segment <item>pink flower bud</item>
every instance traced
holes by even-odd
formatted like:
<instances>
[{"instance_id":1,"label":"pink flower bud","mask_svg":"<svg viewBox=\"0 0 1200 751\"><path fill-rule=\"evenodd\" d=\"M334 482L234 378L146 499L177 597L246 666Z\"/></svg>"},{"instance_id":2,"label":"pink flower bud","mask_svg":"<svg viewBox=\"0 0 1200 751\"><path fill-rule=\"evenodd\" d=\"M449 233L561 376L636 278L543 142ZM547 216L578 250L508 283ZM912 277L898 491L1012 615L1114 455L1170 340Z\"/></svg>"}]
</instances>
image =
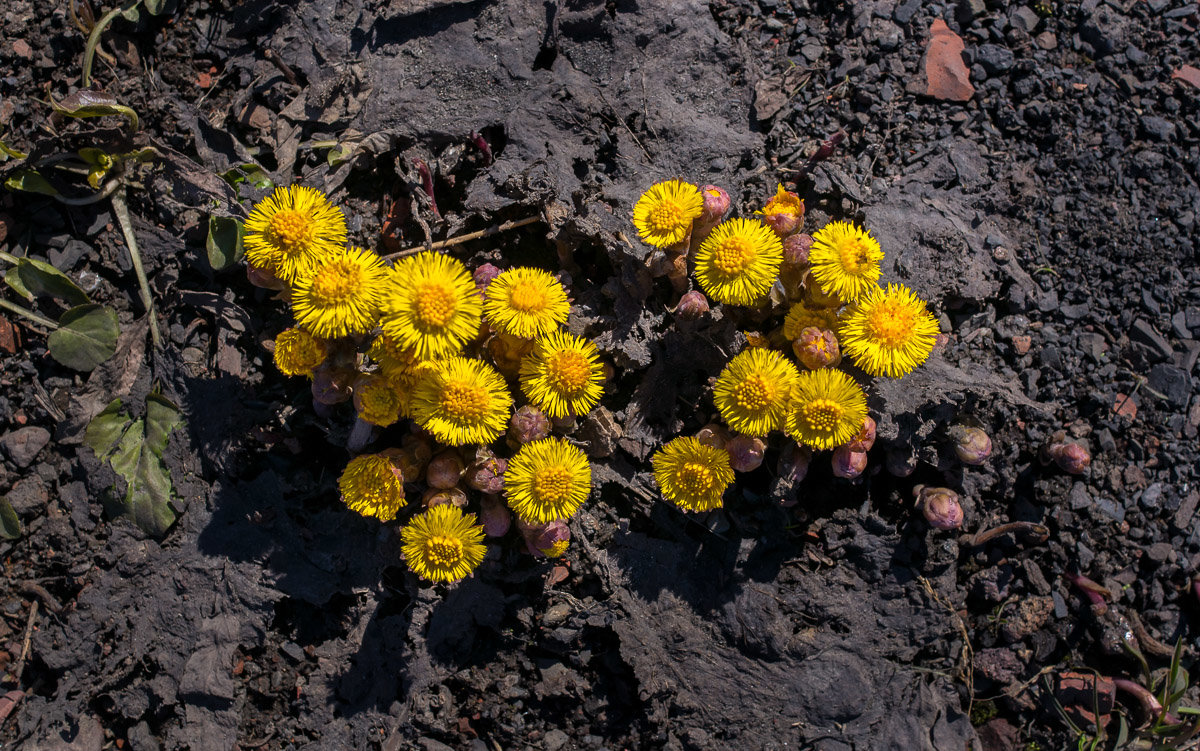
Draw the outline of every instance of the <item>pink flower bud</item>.
<instances>
[{"instance_id":1,"label":"pink flower bud","mask_svg":"<svg viewBox=\"0 0 1200 751\"><path fill-rule=\"evenodd\" d=\"M825 367L836 367L841 361L840 347L833 332L815 327L807 327L802 330L800 335L793 343L793 350L798 360L808 369L815 370Z\"/></svg>"},{"instance_id":2,"label":"pink flower bud","mask_svg":"<svg viewBox=\"0 0 1200 751\"><path fill-rule=\"evenodd\" d=\"M333 367L326 364L317 367L313 372L311 388L314 401L327 405L333 405L347 401L352 395L352 385L357 376L356 371Z\"/></svg>"},{"instance_id":3,"label":"pink flower bud","mask_svg":"<svg viewBox=\"0 0 1200 751\"><path fill-rule=\"evenodd\" d=\"M955 452L961 462L968 465L976 466L984 464L992 454L992 442L987 433L978 427L965 425L954 425L948 432Z\"/></svg>"},{"instance_id":4,"label":"pink flower bud","mask_svg":"<svg viewBox=\"0 0 1200 751\"><path fill-rule=\"evenodd\" d=\"M731 198L724 189L713 185L706 185L700 188L704 200L702 212L697 222L709 225L711 227L719 223L731 207Z\"/></svg>"},{"instance_id":5,"label":"pink flower bud","mask_svg":"<svg viewBox=\"0 0 1200 751\"><path fill-rule=\"evenodd\" d=\"M528 552L537 557L558 557L565 552L571 537L569 529L563 521L556 520L543 524L529 524L522 521L518 518L517 525L527 545Z\"/></svg>"},{"instance_id":6,"label":"pink flower bud","mask_svg":"<svg viewBox=\"0 0 1200 751\"><path fill-rule=\"evenodd\" d=\"M703 445L718 449L724 449L731 438L730 434L722 425L711 423L702 428L696 435L697 441Z\"/></svg>"},{"instance_id":7,"label":"pink flower bud","mask_svg":"<svg viewBox=\"0 0 1200 751\"><path fill-rule=\"evenodd\" d=\"M457 487L446 489L433 488L431 487L422 495L422 502L426 508L431 508L437 505L446 504L454 505L460 508L465 507L467 503L467 498L465 493Z\"/></svg>"},{"instance_id":8,"label":"pink flower bud","mask_svg":"<svg viewBox=\"0 0 1200 751\"><path fill-rule=\"evenodd\" d=\"M512 519L512 515L509 509L502 499L495 495L484 495L481 499L480 506L481 512L480 519L485 532L489 537L502 537L510 530Z\"/></svg>"},{"instance_id":9,"label":"pink flower bud","mask_svg":"<svg viewBox=\"0 0 1200 751\"><path fill-rule=\"evenodd\" d=\"M813 241L812 236L805 234L793 234L783 240L783 265L793 269L806 268L809 264L809 254Z\"/></svg>"},{"instance_id":10,"label":"pink flower bud","mask_svg":"<svg viewBox=\"0 0 1200 751\"><path fill-rule=\"evenodd\" d=\"M760 438L741 435L736 435L725 444L725 450L729 453L732 467L736 472L750 472L761 466L765 452L765 444Z\"/></svg>"},{"instance_id":11,"label":"pink flower bud","mask_svg":"<svg viewBox=\"0 0 1200 751\"><path fill-rule=\"evenodd\" d=\"M432 448L429 440L420 435L410 434L403 437L401 448L394 450L396 454L394 460L400 467L403 475L407 481L413 482L422 476L432 456Z\"/></svg>"},{"instance_id":12,"label":"pink flower bud","mask_svg":"<svg viewBox=\"0 0 1200 751\"><path fill-rule=\"evenodd\" d=\"M694 320L699 318L708 313L710 309L709 302L703 293L699 291L694 290L686 293L682 296L676 308L676 315L685 320Z\"/></svg>"},{"instance_id":13,"label":"pink flower bud","mask_svg":"<svg viewBox=\"0 0 1200 751\"><path fill-rule=\"evenodd\" d=\"M457 451L451 449L441 452L432 458L426 470L426 482L432 488L447 489L456 487L463 474L465 468L463 460Z\"/></svg>"},{"instance_id":14,"label":"pink flower bud","mask_svg":"<svg viewBox=\"0 0 1200 751\"><path fill-rule=\"evenodd\" d=\"M918 485L914 489L918 505L927 521L933 528L943 530L951 530L960 528L963 522L963 513L957 493L947 488L934 488Z\"/></svg>"},{"instance_id":15,"label":"pink flower bud","mask_svg":"<svg viewBox=\"0 0 1200 751\"><path fill-rule=\"evenodd\" d=\"M771 198L763 209L757 213L761 215L761 220L781 237L785 237L797 231L801 226L806 206L796 193L784 190L782 185L779 185L775 196Z\"/></svg>"},{"instance_id":16,"label":"pink flower bud","mask_svg":"<svg viewBox=\"0 0 1200 751\"><path fill-rule=\"evenodd\" d=\"M503 458L495 456L489 449L483 448L478 451L475 460L466 470L466 481L469 486L484 493L493 494L498 494L502 492L504 487L504 477L507 467L507 461Z\"/></svg>"},{"instance_id":17,"label":"pink flower bud","mask_svg":"<svg viewBox=\"0 0 1200 751\"><path fill-rule=\"evenodd\" d=\"M253 286L278 291L287 289L288 285L271 272L248 264L247 267L247 279Z\"/></svg>"},{"instance_id":18,"label":"pink flower bud","mask_svg":"<svg viewBox=\"0 0 1200 751\"><path fill-rule=\"evenodd\" d=\"M841 446L834 449L831 460L833 472L835 476L846 479L853 479L858 477L866 470L868 458L865 452L851 450L848 446Z\"/></svg>"},{"instance_id":19,"label":"pink flower bud","mask_svg":"<svg viewBox=\"0 0 1200 751\"><path fill-rule=\"evenodd\" d=\"M858 452L865 452L870 451L874 444L876 439L877 426L875 421L869 416L867 416L861 429L847 445L850 450Z\"/></svg>"},{"instance_id":20,"label":"pink flower bud","mask_svg":"<svg viewBox=\"0 0 1200 751\"><path fill-rule=\"evenodd\" d=\"M1049 450L1049 454L1058 467L1065 472L1077 475L1085 473L1089 468L1091 460L1090 454L1085 447L1077 443L1063 443L1052 446Z\"/></svg>"},{"instance_id":21,"label":"pink flower bud","mask_svg":"<svg viewBox=\"0 0 1200 751\"><path fill-rule=\"evenodd\" d=\"M793 442L781 451L778 467L779 476L783 479L795 483L802 482L806 477L812 457L812 451L805 447L800 446Z\"/></svg>"},{"instance_id":22,"label":"pink flower bud","mask_svg":"<svg viewBox=\"0 0 1200 751\"><path fill-rule=\"evenodd\" d=\"M473 277L478 291L481 295L485 293L489 283L502 273L501 269L490 263L484 263L474 270Z\"/></svg>"},{"instance_id":23,"label":"pink flower bud","mask_svg":"<svg viewBox=\"0 0 1200 751\"><path fill-rule=\"evenodd\" d=\"M527 405L517 410L513 415L510 421L510 429L508 433L508 441L515 449L526 443L547 437L550 432L550 422L546 415L535 407Z\"/></svg>"}]
</instances>

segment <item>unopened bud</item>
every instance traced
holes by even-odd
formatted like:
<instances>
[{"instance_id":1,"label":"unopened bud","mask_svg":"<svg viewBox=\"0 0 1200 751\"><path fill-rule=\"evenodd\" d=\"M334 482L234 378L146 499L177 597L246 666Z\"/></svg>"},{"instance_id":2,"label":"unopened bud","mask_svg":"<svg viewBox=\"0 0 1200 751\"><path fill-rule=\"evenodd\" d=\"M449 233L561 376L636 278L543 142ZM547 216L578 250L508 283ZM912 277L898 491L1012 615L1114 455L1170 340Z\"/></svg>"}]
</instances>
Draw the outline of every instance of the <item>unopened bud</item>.
<instances>
[{"instance_id":1,"label":"unopened bud","mask_svg":"<svg viewBox=\"0 0 1200 751\"><path fill-rule=\"evenodd\" d=\"M511 512L502 499L495 495L485 495L481 498L480 505L481 512L480 519L486 535L493 537L501 537L508 533L511 526L512 518Z\"/></svg>"},{"instance_id":2,"label":"unopened bud","mask_svg":"<svg viewBox=\"0 0 1200 751\"><path fill-rule=\"evenodd\" d=\"M864 421L864 425L846 446L852 451L861 452L870 451L874 444L876 439L877 426L875 421L868 415Z\"/></svg>"},{"instance_id":3,"label":"unopened bud","mask_svg":"<svg viewBox=\"0 0 1200 751\"><path fill-rule=\"evenodd\" d=\"M483 448L477 452L475 461L467 468L465 478L469 486L484 493L493 494L500 494L504 488L504 477L507 467L507 461L503 458L495 456L489 449Z\"/></svg>"},{"instance_id":4,"label":"unopened bud","mask_svg":"<svg viewBox=\"0 0 1200 751\"><path fill-rule=\"evenodd\" d=\"M947 488L934 488L918 485L914 489L918 504L926 520L933 528L943 530L951 530L960 528L963 522L963 513L957 493Z\"/></svg>"},{"instance_id":5,"label":"unopened bud","mask_svg":"<svg viewBox=\"0 0 1200 751\"><path fill-rule=\"evenodd\" d=\"M344 402L350 398L352 393L352 385L357 376L356 371L347 369L337 368L324 364L313 370L311 388L314 401L327 405L332 405Z\"/></svg>"},{"instance_id":6,"label":"unopened bud","mask_svg":"<svg viewBox=\"0 0 1200 751\"><path fill-rule=\"evenodd\" d=\"M676 308L676 315L682 319L687 320L694 320L703 316L709 312L710 308L708 300L703 293L697 290L693 290L686 293L682 296Z\"/></svg>"},{"instance_id":7,"label":"unopened bud","mask_svg":"<svg viewBox=\"0 0 1200 751\"><path fill-rule=\"evenodd\" d=\"M841 361L840 347L835 335L830 331L808 326L802 330L800 335L793 343L793 350L798 360L807 368L811 370L817 370L824 367L836 367Z\"/></svg>"},{"instance_id":8,"label":"unopened bud","mask_svg":"<svg viewBox=\"0 0 1200 751\"><path fill-rule=\"evenodd\" d=\"M731 438L730 434L722 425L711 423L702 428L695 436L700 444L713 448L720 449L724 449Z\"/></svg>"},{"instance_id":9,"label":"unopened bud","mask_svg":"<svg viewBox=\"0 0 1200 751\"><path fill-rule=\"evenodd\" d=\"M515 449L526 443L548 437L550 430L550 421L544 413L531 405L526 405L517 410L513 415L510 421L510 429L507 435L509 444Z\"/></svg>"},{"instance_id":10,"label":"unopened bud","mask_svg":"<svg viewBox=\"0 0 1200 751\"><path fill-rule=\"evenodd\" d=\"M809 264L809 255L813 240L809 234L792 234L783 240L783 267L794 269L806 268Z\"/></svg>"},{"instance_id":11,"label":"unopened bud","mask_svg":"<svg viewBox=\"0 0 1200 751\"><path fill-rule=\"evenodd\" d=\"M725 444L725 450L729 453L731 465L734 470L740 472L750 472L761 466L765 452L765 444L760 438L741 435L737 435Z\"/></svg>"},{"instance_id":12,"label":"unopened bud","mask_svg":"<svg viewBox=\"0 0 1200 751\"><path fill-rule=\"evenodd\" d=\"M869 459L865 452L852 450L847 446L840 446L833 451L831 460L833 472L835 476L846 479L854 479L858 477L865 471Z\"/></svg>"},{"instance_id":13,"label":"unopened bud","mask_svg":"<svg viewBox=\"0 0 1200 751\"><path fill-rule=\"evenodd\" d=\"M900 447L888 450L885 455L885 467L890 475L900 478L909 477L915 470L918 462L915 454L909 447Z\"/></svg>"},{"instance_id":14,"label":"unopened bud","mask_svg":"<svg viewBox=\"0 0 1200 751\"><path fill-rule=\"evenodd\" d=\"M714 226L722 220L731 207L731 198L725 190L715 185L705 185L700 188L703 199L703 207L702 212L697 222L703 223Z\"/></svg>"},{"instance_id":15,"label":"unopened bud","mask_svg":"<svg viewBox=\"0 0 1200 751\"><path fill-rule=\"evenodd\" d=\"M1089 468L1091 460L1090 454L1085 447L1077 443L1060 443L1052 446L1048 449L1048 453L1059 468L1068 473L1077 475L1085 473Z\"/></svg>"},{"instance_id":16,"label":"unopened bud","mask_svg":"<svg viewBox=\"0 0 1200 751\"><path fill-rule=\"evenodd\" d=\"M248 264L247 267L247 279L254 286L266 289L280 291L288 288L287 283L277 277L274 273Z\"/></svg>"},{"instance_id":17,"label":"unopened bud","mask_svg":"<svg viewBox=\"0 0 1200 751\"><path fill-rule=\"evenodd\" d=\"M528 551L536 557L559 557L567 550L571 536L568 526L562 520L556 520L543 524L530 524L523 522L518 518L517 526L526 542Z\"/></svg>"},{"instance_id":18,"label":"unopened bud","mask_svg":"<svg viewBox=\"0 0 1200 751\"><path fill-rule=\"evenodd\" d=\"M465 507L467 503L467 498L465 492L456 487L445 489L434 488L430 487L422 496L422 502L426 508L431 508L438 505L447 504L456 506L460 508Z\"/></svg>"},{"instance_id":19,"label":"unopened bud","mask_svg":"<svg viewBox=\"0 0 1200 751\"><path fill-rule=\"evenodd\" d=\"M465 468L463 460L459 453L451 449L441 452L432 458L426 470L426 482L431 488L444 489L456 487L463 474Z\"/></svg>"},{"instance_id":20,"label":"unopened bud","mask_svg":"<svg viewBox=\"0 0 1200 751\"><path fill-rule=\"evenodd\" d=\"M803 202L796 193L784 190L783 186L779 185L775 196L771 198L763 209L759 212L763 222L781 237L785 237L797 231L801 225L805 211L805 207Z\"/></svg>"},{"instance_id":21,"label":"unopened bud","mask_svg":"<svg viewBox=\"0 0 1200 751\"><path fill-rule=\"evenodd\" d=\"M801 483L805 478L809 468L812 456L812 451L793 442L781 452L778 467L778 471L781 478L792 483Z\"/></svg>"},{"instance_id":22,"label":"unopened bud","mask_svg":"<svg viewBox=\"0 0 1200 751\"><path fill-rule=\"evenodd\" d=\"M475 269L473 273L473 277L477 290L481 295L485 293L488 286L494 279L502 273L501 269L490 263L484 263Z\"/></svg>"},{"instance_id":23,"label":"unopened bud","mask_svg":"<svg viewBox=\"0 0 1200 751\"><path fill-rule=\"evenodd\" d=\"M428 438L410 433L403 438L401 448L397 452L394 462L400 465L404 477L409 481L415 481L422 476L432 456L432 448Z\"/></svg>"},{"instance_id":24,"label":"unopened bud","mask_svg":"<svg viewBox=\"0 0 1200 751\"><path fill-rule=\"evenodd\" d=\"M955 452L961 462L974 466L982 465L988 460L992 452L992 442L987 433L978 427L965 425L955 425L950 428L949 435Z\"/></svg>"}]
</instances>

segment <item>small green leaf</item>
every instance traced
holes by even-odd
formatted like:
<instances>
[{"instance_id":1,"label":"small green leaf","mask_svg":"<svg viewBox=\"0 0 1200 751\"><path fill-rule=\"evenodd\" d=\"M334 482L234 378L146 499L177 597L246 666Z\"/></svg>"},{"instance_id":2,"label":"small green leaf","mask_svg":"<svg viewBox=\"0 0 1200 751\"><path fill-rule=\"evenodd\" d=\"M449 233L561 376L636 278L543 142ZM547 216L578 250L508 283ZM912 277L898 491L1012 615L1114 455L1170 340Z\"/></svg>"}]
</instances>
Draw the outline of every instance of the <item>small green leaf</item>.
<instances>
[{"instance_id":1,"label":"small green leaf","mask_svg":"<svg viewBox=\"0 0 1200 751\"><path fill-rule=\"evenodd\" d=\"M112 95L87 89L80 89L59 102L51 98L50 103L56 113L73 118L86 118L112 116L122 116L128 119L131 132L139 128L139 117L133 109L120 103Z\"/></svg>"},{"instance_id":2,"label":"small green leaf","mask_svg":"<svg viewBox=\"0 0 1200 751\"><path fill-rule=\"evenodd\" d=\"M5 180L5 185L9 190L37 193L46 195L56 198L62 198L61 193L50 184L40 173L30 169L22 169L15 172Z\"/></svg>"},{"instance_id":3,"label":"small green leaf","mask_svg":"<svg viewBox=\"0 0 1200 751\"><path fill-rule=\"evenodd\" d=\"M215 272L229 267L240 260L243 255L243 246L244 228L241 222L235 218L212 216L209 220L206 245L209 264Z\"/></svg>"},{"instance_id":4,"label":"small green leaf","mask_svg":"<svg viewBox=\"0 0 1200 751\"><path fill-rule=\"evenodd\" d=\"M84 443L103 459L116 447L125 431L129 426L129 418L119 412L122 403L120 399L115 399L90 421L85 431Z\"/></svg>"},{"instance_id":5,"label":"small green leaf","mask_svg":"<svg viewBox=\"0 0 1200 751\"><path fill-rule=\"evenodd\" d=\"M248 182L256 188L265 189L273 187L274 183L268 174L255 163L244 163L234 166L219 175L233 187L243 182Z\"/></svg>"},{"instance_id":6,"label":"small green leaf","mask_svg":"<svg viewBox=\"0 0 1200 751\"><path fill-rule=\"evenodd\" d=\"M61 299L74 306L89 303L89 297L68 276L46 262L30 258L22 258L5 273L4 280L12 289L27 300L32 301L36 296L45 295Z\"/></svg>"},{"instance_id":7,"label":"small green leaf","mask_svg":"<svg viewBox=\"0 0 1200 751\"><path fill-rule=\"evenodd\" d=\"M119 330L116 312L109 308L94 304L86 304L69 309L60 319L60 328L49 335L47 342L51 356L65 366L82 371L90 371L107 360L115 353Z\"/></svg>"},{"instance_id":8,"label":"small green leaf","mask_svg":"<svg viewBox=\"0 0 1200 751\"><path fill-rule=\"evenodd\" d=\"M3 162L10 158L18 160L27 158L28 154L7 146L3 139L0 139L0 162Z\"/></svg>"},{"instance_id":9,"label":"small green leaf","mask_svg":"<svg viewBox=\"0 0 1200 751\"><path fill-rule=\"evenodd\" d=\"M6 497L0 497L0 537L7 539L17 539L22 533L22 527L18 516Z\"/></svg>"},{"instance_id":10,"label":"small green leaf","mask_svg":"<svg viewBox=\"0 0 1200 751\"><path fill-rule=\"evenodd\" d=\"M143 0L143 4L146 9L151 15L156 16L164 14L168 14L174 12L176 4L176 0Z\"/></svg>"},{"instance_id":11,"label":"small green leaf","mask_svg":"<svg viewBox=\"0 0 1200 751\"><path fill-rule=\"evenodd\" d=\"M121 15L127 20L135 24L140 18L140 13L137 6L135 5L123 11Z\"/></svg>"}]
</instances>

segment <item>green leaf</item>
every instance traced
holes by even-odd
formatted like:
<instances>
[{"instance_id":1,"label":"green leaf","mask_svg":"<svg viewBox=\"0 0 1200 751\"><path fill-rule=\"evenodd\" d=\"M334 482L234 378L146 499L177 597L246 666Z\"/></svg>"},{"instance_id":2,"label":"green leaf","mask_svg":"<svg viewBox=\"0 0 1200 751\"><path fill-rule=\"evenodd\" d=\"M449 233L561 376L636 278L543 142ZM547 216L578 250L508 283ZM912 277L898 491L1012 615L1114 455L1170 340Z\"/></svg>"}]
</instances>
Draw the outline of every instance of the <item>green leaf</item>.
<instances>
[{"instance_id":1,"label":"green leaf","mask_svg":"<svg viewBox=\"0 0 1200 751\"><path fill-rule=\"evenodd\" d=\"M122 116L128 119L131 132L139 129L139 117L132 108L121 104L112 95L87 89L80 89L59 102L50 99L51 107L59 114L74 118L86 118L112 116Z\"/></svg>"},{"instance_id":2,"label":"green leaf","mask_svg":"<svg viewBox=\"0 0 1200 751\"><path fill-rule=\"evenodd\" d=\"M6 145L4 141L0 138L0 162L3 162L10 158L18 160L27 158L28 154L12 148Z\"/></svg>"},{"instance_id":3,"label":"green leaf","mask_svg":"<svg viewBox=\"0 0 1200 751\"><path fill-rule=\"evenodd\" d=\"M119 412L120 400L114 401L92 420L85 433L85 442L99 457L108 461L113 470L125 480L127 487L123 498L109 505L112 516L128 518L149 534L161 538L175 521L176 515L171 505L173 490L169 473L161 460L171 432L184 425L178 407L159 394L153 393L147 397L145 418L136 420Z\"/></svg>"},{"instance_id":4,"label":"green leaf","mask_svg":"<svg viewBox=\"0 0 1200 751\"><path fill-rule=\"evenodd\" d=\"M168 14L174 12L176 5L176 0L143 0L143 4L146 9L151 15L156 16L164 14Z\"/></svg>"},{"instance_id":5,"label":"green leaf","mask_svg":"<svg viewBox=\"0 0 1200 751\"><path fill-rule=\"evenodd\" d=\"M22 258L5 273L5 282L16 292L30 302L38 295L46 295L64 300L71 305L81 305L89 302L88 296L66 275L48 263L36 259Z\"/></svg>"},{"instance_id":6,"label":"green leaf","mask_svg":"<svg viewBox=\"0 0 1200 751\"><path fill-rule=\"evenodd\" d=\"M208 225L208 235L206 243L208 259L210 265L214 271L221 271L242 259L244 253L243 248L244 227L241 221L231 217L211 216Z\"/></svg>"},{"instance_id":7,"label":"green leaf","mask_svg":"<svg viewBox=\"0 0 1200 751\"><path fill-rule=\"evenodd\" d=\"M61 193L48 182L40 173L30 169L22 169L15 172L5 180L5 185L9 190L29 192L42 194L61 199Z\"/></svg>"},{"instance_id":8,"label":"green leaf","mask_svg":"<svg viewBox=\"0 0 1200 751\"><path fill-rule=\"evenodd\" d=\"M140 13L136 4L135 4L122 11L121 15L128 21L135 23L140 19Z\"/></svg>"},{"instance_id":9,"label":"green leaf","mask_svg":"<svg viewBox=\"0 0 1200 751\"><path fill-rule=\"evenodd\" d=\"M51 356L65 366L82 371L90 371L107 360L115 353L119 330L116 312L109 308L94 304L85 304L70 309L59 319L60 328L50 334L47 341Z\"/></svg>"},{"instance_id":10,"label":"green leaf","mask_svg":"<svg viewBox=\"0 0 1200 751\"><path fill-rule=\"evenodd\" d=\"M7 539L17 539L22 533L22 527L19 518L6 497L0 497L0 537Z\"/></svg>"},{"instance_id":11,"label":"green leaf","mask_svg":"<svg viewBox=\"0 0 1200 751\"><path fill-rule=\"evenodd\" d=\"M233 187L243 182L248 182L256 188L265 189L273 187L274 183L268 174L255 163L244 163L234 166L219 175Z\"/></svg>"}]
</instances>

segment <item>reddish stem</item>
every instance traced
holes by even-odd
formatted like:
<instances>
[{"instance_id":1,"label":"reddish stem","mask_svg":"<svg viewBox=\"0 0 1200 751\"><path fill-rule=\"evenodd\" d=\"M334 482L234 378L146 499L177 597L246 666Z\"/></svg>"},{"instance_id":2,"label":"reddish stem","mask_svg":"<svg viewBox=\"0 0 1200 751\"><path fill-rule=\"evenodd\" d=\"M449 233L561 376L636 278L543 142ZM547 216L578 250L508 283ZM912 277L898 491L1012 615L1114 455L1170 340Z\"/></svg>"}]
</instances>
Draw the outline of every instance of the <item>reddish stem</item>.
<instances>
[{"instance_id":1,"label":"reddish stem","mask_svg":"<svg viewBox=\"0 0 1200 751\"><path fill-rule=\"evenodd\" d=\"M487 166L493 164L494 158L490 145L484 137L480 133L472 131L470 135L470 139L475 146L482 152L484 159L484 165Z\"/></svg>"},{"instance_id":2,"label":"reddish stem","mask_svg":"<svg viewBox=\"0 0 1200 751\"><path fill-rule=\"evenodd\" d=\"M432 174L427 164L422 159L415 159L415 165L421 180L421 185L423 190L429 198L431 209L436 218L441 219L434 194L434 188Z\"/></svg>"}]
</instances>

